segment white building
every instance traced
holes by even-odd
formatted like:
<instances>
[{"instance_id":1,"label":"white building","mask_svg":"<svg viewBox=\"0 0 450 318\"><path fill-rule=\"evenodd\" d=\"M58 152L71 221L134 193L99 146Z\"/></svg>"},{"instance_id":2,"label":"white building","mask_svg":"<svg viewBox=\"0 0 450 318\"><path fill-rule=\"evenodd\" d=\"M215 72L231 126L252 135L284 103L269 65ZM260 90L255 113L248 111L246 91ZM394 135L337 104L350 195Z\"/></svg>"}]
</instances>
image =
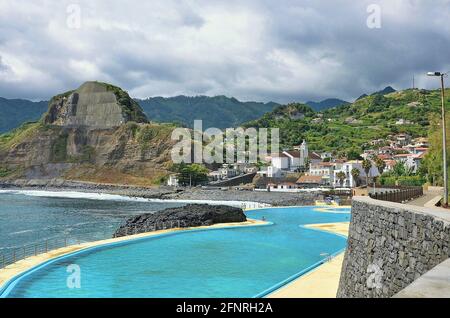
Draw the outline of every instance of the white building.
<instances>
[{"instance_id":1,"label":"white building","mask_svg":"<svg viewBox=\"0 0 450 318\"><path fill-rule=\"evenodd\" d=\"M283 153L277 153L279 154L274 154L272 155L271 164L274 168L282 170L289 170L290 164L290 157Z\"/></svg>"},{"instance_id":2,"label":"white building","mask_svg":"<svg viewBox=\"0 0 450 318\"><path fill-rule=\"evenodd\" d=\"M175 174L171 174L173 175L170 175L167 181L167 185L169 186L178 187L179 185L179 180L177 175Z\"/></svg>"},{"instance_id":3,"label":"white building","mask_svg":"<svg viewBox=\"0 0 450 318\"><path fill-rule=\"evenodd\" d=\"M359 170L359 179L365 179L366 175L365 171L362 166L362 161L354 160L343 163L341 169L334 169L334 187L342 187L339 179L337 176L339 172L344 172L346 176L342 186L348 188L356 187L358 184L358 180L354 180L353 175L352 177L351 171L355 168ZM379 176L379 172L377 168L373 164L369 172L369 178L375 177Z\"/></svg>"},{"instance_id":4,"label":"white building","mask_svg":"<svg viewBox=\"0 0 450 318\"><path fill-rule=\"evenodd\" d=\"M333 185L334 183L334 170L337 165L339 169L341 165L342 164L327 162L322 162L318 163L314 163L310 164L308 175L311 176L318 176L322 177L324 186L325 185Z\"/></svg>"}]
</instances>

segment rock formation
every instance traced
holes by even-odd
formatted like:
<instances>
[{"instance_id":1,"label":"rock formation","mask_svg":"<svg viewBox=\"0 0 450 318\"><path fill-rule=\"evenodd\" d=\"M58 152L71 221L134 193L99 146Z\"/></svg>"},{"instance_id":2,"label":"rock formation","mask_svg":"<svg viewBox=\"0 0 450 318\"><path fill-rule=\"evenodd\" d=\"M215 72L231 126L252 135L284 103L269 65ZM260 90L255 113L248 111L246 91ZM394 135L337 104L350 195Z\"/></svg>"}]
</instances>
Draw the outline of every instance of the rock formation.
<instances>
[{"instance_id":1,"label":"rock formation","mask_svg":"<svg viewBox=\"0 0 450 318\"><path fill-rule=\"evenodd\" d=\"M167 174L167 169L170 165L170 150L173 144L170 137L174 127L170 125L148 123L148 120L137 103L123 90L113 85L97 82L86 82L77 89L53 97L49 103L48 111L39 122L26 124L0 139L0 168L4 171L3 178L16 179L48 179L59 178L106 183L149 185L157 182L158 178Z\"/></svg>"},{"instance_id":2,"label":"rock formation","mask_svg":"<svg viewBox=\"0 0 450 318\"><path fill-rule=\"evenodd\" d=\"M49 103L49 109L44 118L44 123L66 127L93 127L97 129L117 127L129 121L133 121L137 123L146 123L148 121L140 106L125 92L119 88L109 84L97 82L86 82L74 91L70 91L54 97Z\"/></svg>"},{"instance_id":3,"label":"rock formation","mask_svg":"<svg viewBox=\"0 0 450 318\"><path fill-rule=\"evenodd\" d=\"M222 205L190 204L183 207L169 208L159 212L152 213L148 213L136 216L130 218L116 230L114 237L119 237L134 234L147 232L159 229L179 227L188 227L207 226L220 223L242 222L246 222L246 217L242 210L243 209Z\"/></svg>"}]
</instances>

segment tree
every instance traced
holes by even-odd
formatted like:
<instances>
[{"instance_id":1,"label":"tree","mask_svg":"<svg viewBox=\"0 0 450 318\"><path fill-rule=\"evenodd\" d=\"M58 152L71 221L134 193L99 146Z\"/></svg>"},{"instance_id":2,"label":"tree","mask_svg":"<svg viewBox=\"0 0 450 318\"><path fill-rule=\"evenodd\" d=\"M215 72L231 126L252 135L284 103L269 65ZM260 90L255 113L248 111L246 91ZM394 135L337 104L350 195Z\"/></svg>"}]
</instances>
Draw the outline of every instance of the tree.
<instances>
[{"instance_id":1,"label":"tree","mask_svg":"<svg viewBox=\"0 0 450 318\"><path fill-rule=\"evenodd\" d=\"M345 172L341 171L337 173L336 176L338 179L341 186L342 187L346 178L346 176Z\"/></svg>"},{"instance_id":2,"label":"tree","mask_svg":"<svg viewBox=\"0 0 450 318\"><path fill-rule=\"evenodd\" d=\"M370 160L366 159L362 161L362 166L365 172L366 176L366 186L368 186L368 183L369 173L372 167L372 162Z\"/></svg>"},{"instance_id":3,"label":"tree","mask_svg":"<svg viewBox=\"0 0 450 318\"><path fill-rule=\"evenodd\" d=\"M375 159L375 165L378 171L380 176L382 175L386 167L386 164L381 158L377 157ZM374 177L374 184L376 181L376 177Z\"/></svg>"},{"instance_id":4,"label":"tree","mask_svg":"<svg viewBox=\"0 0 450 318\"><path fill-rule=\"evenodd\" d=\"M356 168L354 168L351 170L351 174L355 183L355 184L357 187L359 183L360 171L360 170Z\"/></svg>"},{"instance_id":5,"label":"tree","mask_svg":"<svg viewBox=\"0 0 450 318\"><path fill-rule=\"evenodd\" d=\"M381 175L384 171L386 167L386 163L380 158L378 156L375 160L375 165L378 170L379 174Z\"/></svg>"},{"instance_id":6,"label":"tree","mask_svg":"<svg viewBox=\"0 0 450 318\"><path fill-rule=\"evenodd\" d=\"M174 169L178 174L179 183L183 185L195 186L207 180L207 177L209 170L202 165L198 164L186 164L183 162L174 166Z\"/></svg>"}]
</instances>

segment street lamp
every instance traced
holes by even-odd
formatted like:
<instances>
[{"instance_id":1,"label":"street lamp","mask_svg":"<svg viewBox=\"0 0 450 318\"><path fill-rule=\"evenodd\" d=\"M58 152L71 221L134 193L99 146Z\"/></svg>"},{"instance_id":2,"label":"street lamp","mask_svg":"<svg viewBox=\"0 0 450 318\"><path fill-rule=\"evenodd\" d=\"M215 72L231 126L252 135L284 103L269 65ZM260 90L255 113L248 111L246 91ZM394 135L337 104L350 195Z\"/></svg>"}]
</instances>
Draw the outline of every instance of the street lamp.
<instances>
[{"instance_id":1,"label":"street lamp","mask_svg":"<svg viewBox=\"0 0 450 318\"><path fill-rule=\"evenodd\" d=\"M434 72L428 72L427 75L441 78L441 91L442 113L442 119L443 141L443 162L444 184L444 198L443 205L446 209L448 206L448 175L447 171L446 136L446 128L445 105L445 94L444 77L447 77L448 73Z\"/></svg>"}]
</instances>

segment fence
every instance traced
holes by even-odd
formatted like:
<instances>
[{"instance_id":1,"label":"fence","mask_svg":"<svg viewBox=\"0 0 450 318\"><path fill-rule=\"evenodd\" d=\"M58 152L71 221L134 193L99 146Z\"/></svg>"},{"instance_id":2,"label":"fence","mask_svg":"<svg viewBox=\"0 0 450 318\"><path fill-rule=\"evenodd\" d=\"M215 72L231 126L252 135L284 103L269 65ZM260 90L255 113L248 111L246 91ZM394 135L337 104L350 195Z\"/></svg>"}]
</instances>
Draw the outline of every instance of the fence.
<instances>
[{"instance_id":1,"label":"fence","mask_svg":"<svg viewBox=\"0 0 450 318\"><path fill-rule=\"evenodd\" d=\"M371 193L369 194L371 198L378 200L394 202L400 203L423 196L423 187L403 187L390 190L386 190L382 192Z\"/></svg>"},{"instance_id":2,"label":"fence","mask_svg":"<svg viewBox=\"0 0 450 318\"><path fill-rule=\"evenodd\" d=\"M45 239L37 242L18 247L4 248L0 253L0 269L24 259L28 257L40 255L40 254L47 253L60 248L79 245L85 243L108 239L115 237L133 235L141 233L149 232L168 229L186 227L185 221L170 221L166 222L159 222L152 226L143 227L141 226L126 227L124 231L120 235L116 236L110 231L97 231L93 233L88 233L76 235Z\"/></svg>"}]
</instances>

